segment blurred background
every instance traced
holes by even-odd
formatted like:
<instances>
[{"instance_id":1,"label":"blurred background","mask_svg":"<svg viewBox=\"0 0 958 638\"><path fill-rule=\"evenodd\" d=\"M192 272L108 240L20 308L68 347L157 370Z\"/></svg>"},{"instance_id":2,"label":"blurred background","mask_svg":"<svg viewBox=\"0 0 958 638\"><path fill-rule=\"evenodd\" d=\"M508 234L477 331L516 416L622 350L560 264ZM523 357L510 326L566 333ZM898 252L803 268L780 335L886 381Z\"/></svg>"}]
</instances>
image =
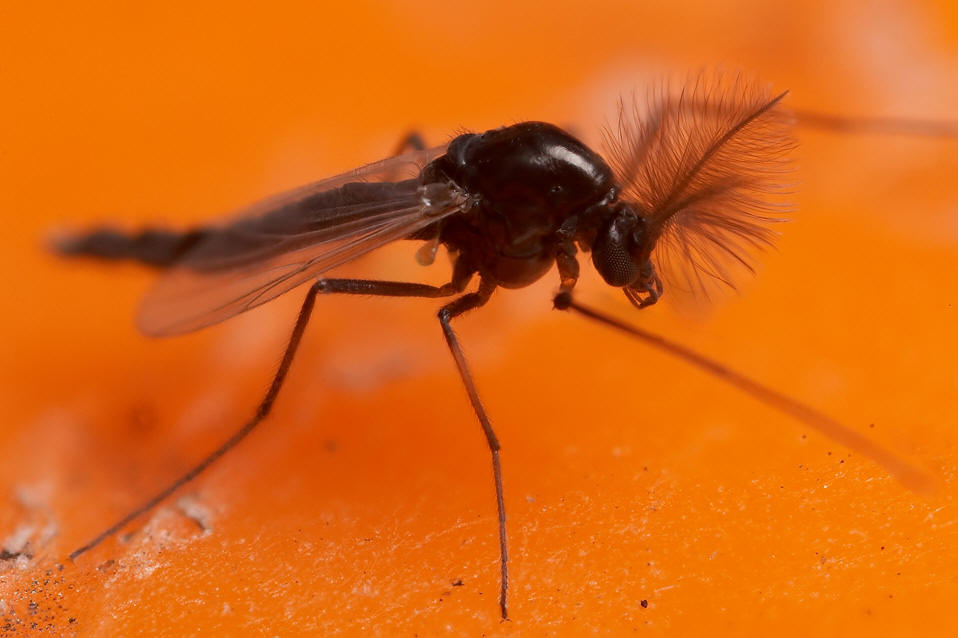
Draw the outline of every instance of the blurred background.
<instances>
[{"instance_id":1,"label":"blurred background","mask_svg":"<svg viewBox=\"0 0 958 638\"><path fill-rule=\"evenodd\" d=\"M703 69L744 70L788 94L789 106L850 115L955 119L958 112L958 7L945 1L835 2L512 2L272 3L5 5L0 12L0 253L6 293L0 296L0 542L0 622L5 628L85 635L452 633L464 635L609 633L889 635L954 633L958 561L955 525L958 190L958 141L888 135L841 135L800 127L798 211L753 281L711 307L685 312L664 303L640 314L586 271L580 298L671 337L828 413L935 474L941 485L933 494L911 493L870 462L703 374L582 319L551 311L554 274L528 289L502 292L456 325L502 443L512 561L511 622L498 622L495 510L487 450L441 338L433 302L322 298L273 418L247 442L168 502L72 565L65 556L215 447L251 414L276 365L303 294L299 291L217 327L176 339L152 341L137 335L131 317L153 274L137 267L57 260L44 249L50 232L99 224L185 226L219 216L266 195L382 158L412 128L439 144L456 134L531 119L557 122L593 144L620 96ZM343 274L441 283L448 274L448 259L424 269L413 260L416 245L399 243L340 270Z\"/></svg>"}]
</instances>

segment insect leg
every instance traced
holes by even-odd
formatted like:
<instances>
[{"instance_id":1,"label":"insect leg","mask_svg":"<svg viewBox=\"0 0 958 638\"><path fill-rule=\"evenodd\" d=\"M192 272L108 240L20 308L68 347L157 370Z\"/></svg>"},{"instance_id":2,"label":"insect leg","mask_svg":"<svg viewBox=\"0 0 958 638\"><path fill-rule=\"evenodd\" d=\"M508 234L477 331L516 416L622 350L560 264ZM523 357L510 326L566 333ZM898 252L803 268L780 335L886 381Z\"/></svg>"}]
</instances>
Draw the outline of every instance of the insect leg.
<instances>
[{"instance_id":1,"label":"insect leg","mask_svg":"<svg viewBox=\"0 0 958 638\"><path fill-rule=\"evenodd\" d=\"M923 470L883 448L868 438L817 410L754 380L720 363L684 346L573 301L571 293L561 292L554 297L554 307L561 310L570 309L582 315L637 338L645 343L712 374L756 399L809 426L835 441L871 459L883 467L908 488L918 491L924 491L933 486L932 478Z\"/></svg>"},{"instance_id":2,"label":"insect leg","mask_svg":"<svg viewBox=\"0 0 958 638\"><path fill-rule=\"evenodd\" d=\"M460 273L453 281L442 286L436 286L414 283L343 279L322 279L314 283L307 293L279 367L266 394L257 408L254 416L219 447L153 497L135 509L87 543L70 554L69 558L73 560L98 545L137 518L152 509L184 485L190 482L249 435L269 413L284 382L309 320L318 294L344 293L399 297L435 297L448 296L461 291L469 280Z\"/></svg>"},{"instance_id":3,"label":"insect leg","mask_svg":"<svg viewBox=\"0 0 958 638\"><path fill-rule=\"evenodd\" d=\"M397 145L394 155L400 155L408 151L418 151L425 150L427 147L422 135L416 130L412 130L403 137Z\"/></svg>"},{"instance_id":4,"label":"insect leg","mask_svg":"<svg viewBox=\"0 0 958 638\"><path fill-rule=\"evenodd\" d=\"M475 413L483 430L492 458L492 465L497 504L501 578L499 602L502 619L507 619L508 561L506 530L506 520L499 442L483 406L458 339L451 326L452 319L468 311L484 305L497 285L482 280L478 292L467 294L442 307L438 314L439 320L448 346L451 352Z\"/></svg>"},{"instance_id":5,"label":"insect leg","mask_svg":"<svg viewBox=\"0 0 958 638\"><path fill-rule=\"evenodd\" d=\"M937 120L897 117L877 117L845 116L803 109L792 109L792 114L796 117L798 125L808 127L828 130L844 134L869 134L940 138L958 138L958 121Z\"/></svg>"}]
</instances>

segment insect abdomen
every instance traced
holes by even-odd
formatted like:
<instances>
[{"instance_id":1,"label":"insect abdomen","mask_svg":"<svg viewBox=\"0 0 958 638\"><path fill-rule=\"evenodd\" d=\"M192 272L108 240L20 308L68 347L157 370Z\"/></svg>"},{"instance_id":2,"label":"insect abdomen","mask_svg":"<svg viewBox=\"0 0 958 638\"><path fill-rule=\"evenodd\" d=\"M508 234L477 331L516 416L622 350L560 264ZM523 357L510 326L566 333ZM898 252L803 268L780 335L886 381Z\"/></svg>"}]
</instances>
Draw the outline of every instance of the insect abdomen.
<instances>
[{"instance_id":1,"label":"insect abdomen","mask_svg":"<svg viewBox=\"0 0 958 638\"><path fill-rule=\"evenodd\" d=\"M107 228L103 228L83 234L66 237L55 242L55 249L61 254L73 256L86 256L110 260L130 260L157 267L170 267L200 240L209 233L205 230L197 230L180 232L158 229L148 229L135 233L129 233Z\"/></svg>"}]
</instances>

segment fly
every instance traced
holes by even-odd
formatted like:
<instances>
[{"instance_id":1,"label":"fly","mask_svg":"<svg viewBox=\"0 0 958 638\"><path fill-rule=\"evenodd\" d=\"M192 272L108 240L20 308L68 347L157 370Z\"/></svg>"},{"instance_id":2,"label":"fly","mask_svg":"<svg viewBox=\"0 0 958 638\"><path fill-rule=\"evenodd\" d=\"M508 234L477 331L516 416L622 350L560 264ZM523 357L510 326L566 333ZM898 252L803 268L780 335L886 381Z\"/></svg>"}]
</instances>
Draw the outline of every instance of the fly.
<instances>
[{"instance_id":1,"label":"fly","mask_svg":"<svg viewBox=\"0 0 958 638\"><path fill-rule=\"evenodd\" d=\"M822 413L683 346L613 318L574 300L581 252L590 254L593 266L609 285L619 288L638 310L651 307L668 291L706 294L714 286L732 286L738 270L750 270L755 251L774 242L773 226L786 217L794 117L781 105L786 93L773 95L751 80L701 77L676 95L664 90L651 93L646 105L622 106L617 124L608 130L605 158L562 129L544 122L524 122L480 133L461 134L443 146L412 151L266 199L224 222L183 232L150 229L132 235L105 229L63 239L56 246L62 254L136 260L166 271L141 303L136 324L145 335L159 337L194 332L256 307L300 285L311 282L280 364L253 417L212 453L149 500L69 555L76 559L170 496L243 440L269 414L291 366L319 294L339 294L452 299L437 312L441 329L490 451L498 518L501 617L507 619L508 559L501 448L451 323L456 317L483 306L498 288L522 288L556 268L560 280L554 308L572 311L626 333L709 372L759 400L878 462L907 485L916 486L927 480L923 472ZM441 243L454 258L450 281L442 286L392 281L325 278L324 273L400 238L425 241L416 258L430 263ZM869 121L826 117L815 123L813 114L801 116L813 124L848 130L869 126ZM954 133L939 126L936 133Z\"/></svg>"}]
</instances>

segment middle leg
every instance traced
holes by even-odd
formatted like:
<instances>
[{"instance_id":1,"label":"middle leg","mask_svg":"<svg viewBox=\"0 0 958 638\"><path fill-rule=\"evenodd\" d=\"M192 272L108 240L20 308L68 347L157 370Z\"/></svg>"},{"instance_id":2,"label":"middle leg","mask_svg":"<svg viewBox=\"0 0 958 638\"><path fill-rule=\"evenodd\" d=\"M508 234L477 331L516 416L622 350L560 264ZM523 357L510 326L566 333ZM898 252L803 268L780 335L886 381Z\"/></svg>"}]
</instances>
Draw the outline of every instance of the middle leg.
<instances>
[{"instance_id":1,"label":"middle leg","mask_svg":"<svg viewBox=\"0 0 958 638\"><path fill-rule=\"evenodd\" d=\"M480 398L459 341L451 326L452 319L473 309L480 307L486 303L497 286L482 279L478 291L464 295L444 306L439 311L438 316L447 344L451 352L475 413L483 430L492 458L492 466L496 495L500 552L500 583L499 602L502 620L507 620L508 561L504 496L499 442Z\"/></svg>"}]
</instances>

